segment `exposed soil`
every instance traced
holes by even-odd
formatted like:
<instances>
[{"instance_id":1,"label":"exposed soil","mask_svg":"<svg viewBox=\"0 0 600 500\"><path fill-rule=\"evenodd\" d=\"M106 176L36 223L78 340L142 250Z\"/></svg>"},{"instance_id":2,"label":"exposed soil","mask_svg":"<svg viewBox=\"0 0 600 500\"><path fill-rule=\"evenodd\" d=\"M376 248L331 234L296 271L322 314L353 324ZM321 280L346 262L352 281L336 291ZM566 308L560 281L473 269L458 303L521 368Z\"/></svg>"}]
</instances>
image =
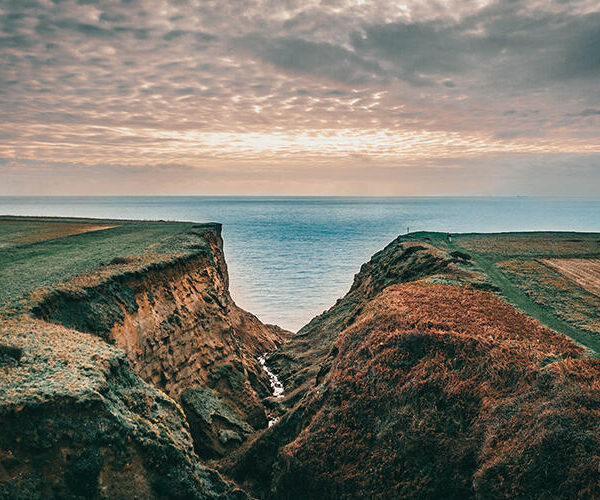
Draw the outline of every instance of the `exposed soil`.
<instances>
[{"instance_id":1,"label":"exposed soil","mask_svg":"<svg viewBox=\"0 0 600 500\"><path fill-rule=\"evenodd\" d=\"M542 261L547 265L557 270L571 281L593 294L600 297L600 259L543 259Z\"/></svg>"}]
</instances>

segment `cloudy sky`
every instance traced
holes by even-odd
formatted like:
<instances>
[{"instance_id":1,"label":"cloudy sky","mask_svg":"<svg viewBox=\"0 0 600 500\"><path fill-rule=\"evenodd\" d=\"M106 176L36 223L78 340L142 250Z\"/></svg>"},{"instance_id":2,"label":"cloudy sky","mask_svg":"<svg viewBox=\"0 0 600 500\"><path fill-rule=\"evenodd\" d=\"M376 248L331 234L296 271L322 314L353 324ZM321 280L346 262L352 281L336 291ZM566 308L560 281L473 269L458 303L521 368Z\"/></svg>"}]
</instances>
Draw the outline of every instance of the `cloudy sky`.
<instances>
[{"instance_id":1,"label":"cloudy sky","mask_svg":"<svg viewBox=\"0 0 600 500\"><path fill-rule=\"evenodd\" d=\"M406 195L449 194L598 195L600 184L600 5L597 0L431 0L409 1L372 0L0 0L0 195L43 194L323 194Z\"/></svg>"}]
</instances>

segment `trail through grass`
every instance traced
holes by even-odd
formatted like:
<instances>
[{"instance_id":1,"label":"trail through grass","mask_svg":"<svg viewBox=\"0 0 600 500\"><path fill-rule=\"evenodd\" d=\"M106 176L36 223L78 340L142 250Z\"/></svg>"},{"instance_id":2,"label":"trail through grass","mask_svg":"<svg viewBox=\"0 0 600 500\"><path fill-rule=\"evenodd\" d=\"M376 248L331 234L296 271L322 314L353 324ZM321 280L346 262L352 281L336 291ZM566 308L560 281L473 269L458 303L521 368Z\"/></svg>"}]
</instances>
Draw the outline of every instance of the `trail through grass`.
<instances>
[{"instance_id":1,"label":"trail through grass","mask_svg":"<svg viewBox=\"0 0 600 500\"><path fill-rule=\"evenodd\" d=\"M415 233L408 236L412 239L424 240L439 248L450 251L460 250L468 252L476 265L489 277L493 284L499 288L503 297L514 306L547 327L570 337L574 340L592 351L593 356L600 357L600 336L571 324L558 316L551 310L533 301L527 294L512 283L500 269L496 266L495 261L508 256L496 256L491 253L489 257L460 244L463 235L455 235L450 243L445 233ZM555 242L558 237L549 233L548 238ZM483 237L499 237L496 235L477 235ZM566 237L577 233L569 233Z\"/></svg>"}]
</instances>

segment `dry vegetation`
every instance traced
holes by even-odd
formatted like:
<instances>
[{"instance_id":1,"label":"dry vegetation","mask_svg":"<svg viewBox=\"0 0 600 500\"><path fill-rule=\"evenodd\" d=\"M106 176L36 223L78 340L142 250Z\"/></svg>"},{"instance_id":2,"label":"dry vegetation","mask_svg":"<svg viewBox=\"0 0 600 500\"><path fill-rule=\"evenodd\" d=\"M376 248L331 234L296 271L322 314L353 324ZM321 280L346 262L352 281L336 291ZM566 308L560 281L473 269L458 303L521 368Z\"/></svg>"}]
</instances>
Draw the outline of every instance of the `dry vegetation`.
<instances>
[{"instance_id":1,"label":"dry vegetation","mask_svg":"<svg viewBox=\"0 0 600 500\"><path fill-rule=\"evenodd\" d=\"M517 307L546 325L571 337L600 356L600 302L598 280L600 276L596 262L600 257L600 233L539 232L535 233L505 233L486 235L458 235L456 239L457 245L471 252L477 265L489 275L504 297Z\"/></svg>"},{"instance_id":2,"label":"dry vegetation","mask_svg":"<svg viewBox=\"0 0 600 500\"><path fill-rule=\"evenodd\" d=\"M551 290L557 291L556 308L563 298L566 311L573 300L585 303L577 293L599 300L536 260L551 235L535 236L535 247L528 253L530 235L525 235L515 249L498 237L487 245L485 236L477 240L478 251L505 252L484 254L462 247L462 236L456 238L458 245L448 245L444 236L427 232L393 242L362 266L349 293L329 310L311 322L269 359L285 382L288 413L264 435L259 437L227 471L259 498L592 498L600 495L598 464L600 460L600 360L587 357L587 350L528 316L533 300L520 301L521 313L505 299L525 296L539 285L540 304ZM588 310L579 310L580 318L591 329L595 312L590 302ZM565 242L570 251L582 251L577 242ZM505 265L501 273L495 264L502 259ZM588 238L595 244L598 235ZM550 275L540 276L540 268Z\"/></svg>"},{"instance_id":3,"label":"dry vegetation","mask_svg":"<svg viewBox=\"0 0 600 500\"><path fill-rule=\"evenodd\" d=\"M501 258L512 256L542 256L583 255L600 253L600 235L593 233L505 233L485 235L460 235L457 240L461 246L472 251L489 256Z\"/></svg>"},{"instance_id":4,"label":"dry vegetation","mask_svg":"<svg viewBox=\"0 0 600 500\"><path fill-rule=\"evenodd\" d=\"M572 324L600 335L600 297L593 295L580 286L560 273L553 267L548 267L539 260L510 259L496 264L509 279L535 302L541 306L552 311L558 316Z\"/></svg>"},{"instance_id":5,"label":"dry vegetation","mask_svg":"<svg viewBox=\"0 0 600 500\"><path fill-rule=\"evenodd\" d=\"M329 498L384 498L555 497L598 496L598 450L600 446L600 361L576 358L582 350L565 337L546 329L491 294L457 286L411 283L390 286L367 305L355 322L340 335L333 350L337 352L328 381L315 392L320 408L298 437L282 449L276 475L274 496Z\"/></svg>"},{"instance_id":6,"label":"dry vegetation","mask_svg":"<svg viewBox=\"0 0 600 500\"><path fill-rule=\"evenodd\" d=\"M57 238L117 227L117 225L108 225L100 223L86 222L54 222L42 220L22 219L0 217L0 221L2 238L0 242L0 248L4 248L50 240Z\"/></svg>"}]
</instances>

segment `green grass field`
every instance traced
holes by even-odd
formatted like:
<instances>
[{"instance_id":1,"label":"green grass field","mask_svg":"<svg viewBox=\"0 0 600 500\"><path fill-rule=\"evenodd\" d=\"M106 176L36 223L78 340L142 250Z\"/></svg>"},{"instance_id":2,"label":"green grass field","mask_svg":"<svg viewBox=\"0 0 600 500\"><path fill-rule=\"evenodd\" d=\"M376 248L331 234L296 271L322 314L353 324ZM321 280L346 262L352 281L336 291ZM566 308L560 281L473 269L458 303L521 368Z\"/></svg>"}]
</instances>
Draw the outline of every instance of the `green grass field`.
<instances>
[{"instance_id":1,"label":"green grass field","mask_svg":"<svg viewBox=\"0 0 600 500\"><path fill-rule=\"evenodd\" d=\"M598 258L600 254L600 233L548 232L532 232L485 234L454 234L451 242L447 241L446 233L412 233L406 238L426 241L440 248L468 253L472 258L474 265L485 273L511 304L548 327L567 335L600 356L600 298L569 282L556 271L550 270L539 261L545 258Z\"/></svg>"},{"instance_id":2,"label":"green grass field","mask_svg":"<svg viewBox=\"0 0 600 500\"><path fill-rule=\"evenodd\" d=\"M187 251L194 244L198 244L198 238L190 239L188 235L198 225L186 222L161 222L34 218L0 217L0 307L9 307L35 289L49 286L89 272L113 262L124 261L131 257L148 261L161 259L168 255ZM94 230L95 228L113 226L107 229Z\"/></svg>"}]
</instances>

